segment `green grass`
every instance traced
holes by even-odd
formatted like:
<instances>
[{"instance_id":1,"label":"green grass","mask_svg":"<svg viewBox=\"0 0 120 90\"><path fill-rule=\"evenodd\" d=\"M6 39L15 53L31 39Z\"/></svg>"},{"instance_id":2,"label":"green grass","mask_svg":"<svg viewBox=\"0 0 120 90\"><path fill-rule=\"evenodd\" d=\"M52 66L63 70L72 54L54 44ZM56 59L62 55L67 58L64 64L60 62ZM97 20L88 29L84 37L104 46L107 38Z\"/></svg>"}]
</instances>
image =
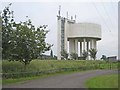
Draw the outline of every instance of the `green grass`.
<instances>
[{"instance_id":1,"label":"green grass","mask_svg":"<svg viewBox=\"0 0 120 90\"><path fill-rule=\"evenodd\" d=\"M45 74L46 75L32 76L32 77L22 77L22 78L16 78L16 79L3 79L2 82L3 85L7 85L7 84L22 83L26 81L29 81L29 80L42 79L42 78L50 77L50 76L60 75L60 74L71 74L71 73L76 73L76 72L83 72L83 71L68 71L68 72L65 72L63 71L63 72L58 72L58 73ZM85 71L84 72L85 72Z\"/></svg>"},{"instance_id":2,"label":"green grass","mask_svg":"<svg viewBox=\"0 0 120 90\"><path fill-rule=\"evenodd\" d=\"M86 81L86 86L89 88L118 88L118 75L116 74L111 74L109 75L105 75L97 76Z\"/></svg>"},{"instance_id":3,"label":"green grass","mask_svg":"<svg viewBox=\"0 0 120 90\"><path fill-rule=\"evenodd\" d=\"M2 82L3 85L17 83L23 83L23 82L35 79L39 79L51 76L53 74L49 75L51 74L47 75L43 75L30 77L25 77L13 79L3 79ZM54 73L53 75L55 75Z\"/></svg>"},{"instance_id":4,"label":"green grass","mask_svg":"<svg viewBox=\"0 0 120 90\"><path fill-rule=\"evenodd\" d=\"M95 60L96 61L92 60L34 60L27 66L26 71L24 69L24 64L20 63L22 62L14 61L9 62L7 61L3 61L2 64L2 69L3 71L1 72L6 73L11 73L24 72L28 71L31 72L35 72L44 71L56 69L65 68L79 68L83 69L81 68L92 69L109 69L109 63L107 63L103 61ZM117 67L117 63L113 63L112 66L113 69L116 69Z\"/></svg>"},{"instance_id":5,"label":"green grass","mask_svg":"<svg viewBox=\"0 0 120 90\"><path fill-rule=\"evenodd\" d=\"M109 63L104 62L106 61L92 60L34 60L26 67L26 71L24 68L24 64L20 62L16 61L10 61L10 62L5 60L3 61L2 62L2 73L5 74L9 74L8 76L12 77L7 79L4 78L3 80L3 84L14 83L23 81L30 80L37 78L42 78L47 76L56 74L60 74L64 72L65 73L79 71L93 70L100 69L109 69ZM50 70L59 70L62 69L64 70L56 72L51 72L48 74L44 73L42 74L36 75L36 72L48 72ZM112 69L117 69L117 67L118 63L112 63ZM14 75L15 74L18 78L15 78ZM67 67L68 69L68 70L66 69ZM24 75L22 74L23 72L24 74ZM70 67L70 71L69 69ZM75 70L72 70L73 69Z\"/></svg>"}]
</instances>

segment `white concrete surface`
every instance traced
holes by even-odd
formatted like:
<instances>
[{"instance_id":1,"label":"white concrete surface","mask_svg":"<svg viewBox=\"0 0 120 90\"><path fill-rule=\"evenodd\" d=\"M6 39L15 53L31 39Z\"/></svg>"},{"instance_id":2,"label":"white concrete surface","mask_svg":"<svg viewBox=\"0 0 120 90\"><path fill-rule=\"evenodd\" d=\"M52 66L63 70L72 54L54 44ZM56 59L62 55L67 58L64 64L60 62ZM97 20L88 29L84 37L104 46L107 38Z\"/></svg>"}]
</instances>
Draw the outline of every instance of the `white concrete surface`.
<instances>
[{"instance_id":1,"label":"white concrete surface","mask_svg":"<svg viewBox=\"0 0 120 90\"><path fill-rule=\"evenodd\" d=\"M100 40L101 40L101 26L97 24L93 23L77 23L73 20L70 20L60 16L58 20L58 25L57 23L58 29L58 33L57 37L58 35L57 39L58 37L57 41L58 39L57 43L58 41L57 48L57 55L58 59L61 59L61 48L63 44L64 46L64 50L68 50L69 47L69 51L66 52L69 52L69 54L74 52L75 53L79 54L78 53L78 42L80 42L80 56L82 56L82 54L83 50L87 51L92 48L97 49L97 41ZM64 28L64 44L61 43L61 34L62 36L61 29L61 20L62 20L65 19ZM67 42L69 39L69 46L68 48Z\"/></svg>"}]
</instances>

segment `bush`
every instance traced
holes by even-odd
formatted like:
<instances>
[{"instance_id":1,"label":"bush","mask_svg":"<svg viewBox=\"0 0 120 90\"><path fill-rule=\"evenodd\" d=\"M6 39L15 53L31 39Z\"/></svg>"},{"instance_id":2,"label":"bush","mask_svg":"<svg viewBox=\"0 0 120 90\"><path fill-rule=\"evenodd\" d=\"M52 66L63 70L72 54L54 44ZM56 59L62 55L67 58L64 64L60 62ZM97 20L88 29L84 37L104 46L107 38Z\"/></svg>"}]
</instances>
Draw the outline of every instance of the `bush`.
<instances>
[{"instance_id":1,"label":"bush","mask_svg":"<svg viewBox=\"0 0 120 90\"><path fill-rule=\"evenodd\" d=\"M76 53L71 53L70 56L71 54L71 59L76 60L78 59L78 54Z\"/></svg>"}]
</instances>

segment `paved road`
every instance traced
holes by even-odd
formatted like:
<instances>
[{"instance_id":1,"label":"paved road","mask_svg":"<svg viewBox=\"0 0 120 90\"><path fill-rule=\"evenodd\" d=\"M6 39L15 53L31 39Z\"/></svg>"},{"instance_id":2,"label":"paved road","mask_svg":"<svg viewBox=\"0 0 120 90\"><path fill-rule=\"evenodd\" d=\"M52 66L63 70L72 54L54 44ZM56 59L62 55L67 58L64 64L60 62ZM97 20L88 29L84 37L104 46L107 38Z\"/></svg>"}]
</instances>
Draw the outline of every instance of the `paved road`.
<instances>
[{"instance_id":1,"label":"paved road","mask_svg":"<svg viewBox=\"0 0 120 90\"><path fill-rule=\"evenodd\" d=\"M94 70L92 71L80 72L69 74L60 75L47 77L47 78L40 79L28 81L23 83L7 85L3 85L3 88L86 88L84 84L86 80L90 78L98 75L109 74L113 73L117 73L117 70Z\"/></svg>"}]
</instances>

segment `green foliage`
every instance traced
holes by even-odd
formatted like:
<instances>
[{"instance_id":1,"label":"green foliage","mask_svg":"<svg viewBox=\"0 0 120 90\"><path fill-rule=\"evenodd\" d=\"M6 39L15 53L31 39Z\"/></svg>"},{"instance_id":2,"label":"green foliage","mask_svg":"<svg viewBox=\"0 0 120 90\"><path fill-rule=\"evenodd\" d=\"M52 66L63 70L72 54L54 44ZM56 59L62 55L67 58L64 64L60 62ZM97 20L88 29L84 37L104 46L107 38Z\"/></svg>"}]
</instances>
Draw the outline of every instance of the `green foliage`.
<instances>
[{"instance_id":1,"label":"green foliage","mask_svg":"<svg viewBox=\"0 0 120 90\"><path fill-rule=\"evenodd\" d=\"M97 50L95 49L90 48L92 49L89 50L91 58L93 58L95 61L96 58Z\"/></svg>"},{"instance_id":2,"label":"green foliage","mask_svg":"<svg viewBox=\"0 0 120 90\"><path fill-rule=\"evenodd\" d=\"M112 75L107 75L97 76L90 79L86 82L87 87L89 88L118 88L118 75L116 74L110 74ZM89 89L91 90L93 89Z\"/></svg>"},{"instance_id":3,"label":"green foliage","mask_svg":"<svg viewBox=\"0 0 120 90\"><path fill-rule=\"evenodd\" d=\"M40 55L46 51L50 50L50 49L52 45L49 44L45 42L46 36L47 32L48 34L47 25L43 25L36 28L32 23L32 22L29 18L27 21L18 23L14 22L13 13L14 12L9 10L9 6L5 8L2 13L2 42L3 40L2 45L3 51L2 55L3 53L3 59L14 60L22 62L26 65L30 63L31 60L36 58L40 56Z\"/></svg>"},{"instance_id":4,"label":"green foliage","mask_svg":"<svg viewBox=\"0 0 120 90\"><path fill-rule=\"evenodd\" d=\"M86 60L88 56L88 52L84 50L82 54L82 55L84 59L85 60Z\"/></svg>"},{"instance_id":5,"label":"green foliage","mask_svg":"<svg viewBox=\"0 0 120 90\"><path fill-rule=\"evenodd\" d=\"M10 79L12 78L6 79L2 79L2 83L3 85L7 84L16 83L23 82L31 80L39 79L44 78L51 76L53 76L63 74L69 74L73 73L80 72L79 70L77 71L66 71L68 72L65 71L52 73L39 75L37 76L24 77L18 78L14 78Z\"/></svg>"},{"instance_id":6,"label":"green foliage","mask_svg":"<svg viewBox=\"0 0 120 90\"><path fill-rule=\"evenodd\" d=\"M87 70L102 69L117 69L118 64L117 62L115 63L108 63L104 61L92 60L87 61L89 60L58 60L60 61L56 60L35 60L31 61L31 62L26 68L26 70L24 70L24 65L18 61L12 61L8 62L7 60L4 60L2 64L3 75L5 75L2 77L6 78L4 77L9 78L7 77L11 78L10 77L14 78L16 77L17 79L18 75L20 77L27 77L27 75L30 76L34 76L43 74L48 73L58 72L65 71L74 71L78 70L82 71Z\"/></svg>"},{"instance_id":7,"label":"green foliage","mask_svg":"<svg viewBox=\"0 0 120 90\"><path fill-rule=\"evenodd\" d=\"M104 55L102 55L101 59L103 60L107 60L107 57Z\"/></svg>"},{"instance_id":8,"label":"green foliage","mask_svg":"<svg viewBox=\"0 0 120 90\"><path fill-rule=\"evenodd\" d=\"M47 75L43 74L45 75L33 76L31 76L27 77L29 76L25 77L17 78L12 79L14 78L4 79L2 81L3 86L5 84L9 84L13 83L22 82L30 80L38 79L45 78L49 76L57 75L59 73L53 73L55 74L51 73L53 74L45 74Z\"/></svg>"},{"instance_id":9,"label":"green foliage","mask_svg":"<svg viewBox=\"0 0 120 90\"><path fill-rule=\"evenodd\" d=\"M50 50L51 45L45 42L46 34L49 32L44 29L46 29L46 25L45 27L44 25L39 27L35 29L35 25L34 27L29 19L28 21L19 23L20 24L16 24L17 29L16 30L15 34L14 34L15 36L13 37L17 37L14 40L13 45L14 43L14 48L12 50L12 59L18 60L22 61L25 65L28 64L29 64L29 62L33 59L38 57L43 53L46 51Z\"/></svg>"},{"instance_id":10,"label":"green foliage","mask_svg":"<svg viewBox=\"0 0 120 90\"><path fill-rule=\"evenodd\" d=\"M53 51L51 49L50 55L53 59Z\"/></svg>"},{"instance_id":11,"label":"green foliage","mask_svg":"<svg viewBox=\"0 0 120 90\"><path fill-rule=\"evenodd\" d=\"M70 54L72 59L75 60L79 59L78 58L78 54L76 53L72 53Z\"/></svg>"},{"instance_id":12,"label":"green foliage","mask_svg":"<svg viewBox=\"0 0 120 90\"><path fill-rule=\"evenodd\" d=\"M2 60L2 19L0 15L0 60ZM0 14L1 14L1 13L0 12Z\"/></svg>"},{"instance_id":13,"label":"green foliage","mask_svg":"<svg viewBox=\"0 0 120 90\"><path fill-rule=\"evenodd\" d=\"M68 59L68 54L66 50L62 50L64 51L61 51L61 55L62 57L60 58L67 59Z\"/></svg>"},{"instance_id":14,"label":"green foliage","mask_svg":"<svg viewBox=\"0 0 120 90\"><path fill-rule=\"evenodd\" d=\"M52 59L57 60L57 56L54 55L54 58Z\"/></svg>"},{"instance_id":15,"label":"green foliage","mask_svg":"<svg viewBox=\"0 0 120 90\"><path fill-rule=\"evenodd\" d=\"M12 40L13 42L13 38L14 38L12 34L13 34L14 30L13 32L13 26L15 22L14 23L13 14L13 10L12 12L9 8L11 4L10 3L8 7L5 7L5 8L1 14L2 20L2 49L3 47L2 54L2 58L7 59L9 59L11 53L11 49L14 48L14 47L11 42Z\"/></svg>"}]
</instances>

